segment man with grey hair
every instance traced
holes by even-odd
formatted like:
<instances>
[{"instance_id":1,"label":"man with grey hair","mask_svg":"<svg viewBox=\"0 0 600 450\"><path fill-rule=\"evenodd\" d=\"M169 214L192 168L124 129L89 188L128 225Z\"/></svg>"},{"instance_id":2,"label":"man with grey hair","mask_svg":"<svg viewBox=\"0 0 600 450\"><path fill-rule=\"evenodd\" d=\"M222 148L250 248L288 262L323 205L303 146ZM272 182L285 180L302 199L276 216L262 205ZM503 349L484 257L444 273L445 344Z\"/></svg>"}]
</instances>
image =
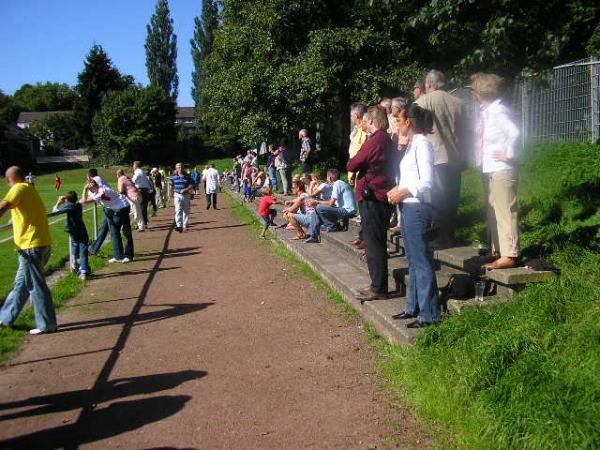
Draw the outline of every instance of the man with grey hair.
<instances>
[{"instance_id":1,"label":"man with grey hair","mask_svg":"<svg viewBox=\"0 0 600 450\"><path fill-rule=\"evenodd\" d=\"M303 173L310 173L312 170L312 157L311 157L313 145L311 140L308 136L308 131L305 129L301 129L299 132L299 139L302 141L299 160L300 159L301 164Z\"/></svg>"},{"instance_id":2,"label":"man with grey hair","mask_svg":"<svg viewBox=\"0 0 600 450\"><path fill-rule=\"evenodd\" d=\"M175 211L175 230L179 232L186 231L189 219L191 195L194 189L195 185L192 179L185 171L182 163L176 163L176 173L170 177L169 184L172 186L171 193L174 199Z\"/></svg>"},{"instance_id":3,"label":"man with grey hair","mask_svg":"<svg viewBox=\"0 0 600 450\"><path fill-rule=\"evenodd\" d=\"M418 105L432 112L434 116L433 134L426 135L434 147L435 155L435 161L434 184L432 194L432 201L434 220L438 226L439 234L433 246L437 248L446 248L454 245L454 233L459 200L461 180L461 172L465 166L467 158L467 120L466 107L460 99L443 90L446 84L444 73L433 69L427 75L425 81L426 94L415 101Z\"/></svg>"}]
</instances>

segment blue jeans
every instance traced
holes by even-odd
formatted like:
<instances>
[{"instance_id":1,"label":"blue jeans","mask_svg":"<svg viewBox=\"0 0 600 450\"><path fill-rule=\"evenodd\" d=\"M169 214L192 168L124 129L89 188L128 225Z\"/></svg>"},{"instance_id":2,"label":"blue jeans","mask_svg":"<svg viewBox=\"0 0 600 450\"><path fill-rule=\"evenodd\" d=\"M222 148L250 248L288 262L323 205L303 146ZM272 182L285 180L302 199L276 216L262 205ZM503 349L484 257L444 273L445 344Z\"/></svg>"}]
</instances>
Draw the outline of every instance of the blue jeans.
<instances>
[{"instance_id":1,"label":"blue jeans","mask_svg":"<svg viewBox=\"0 0 600 450\"><path fill-rule=\"evenodd\" d=\"M107 217L106 208L103 208L104 216L102 223L97 233L97 238L93 243L90 248L90 252L92 255L96 255L100 249L109 231L109 229Z\"/></svg>"},{"instance_id":2,"label":"blue jeans","mask_svg":"<svg viewBox=\"0 0 600 450\"><path fill-rule=\"evenodd\" d=\"M79 259L79 266L78 275L89 274L90 270L88 260L88 246L87 241L78 240L71 237L71 253L72 259L71 263L74 268L77 259Z\"/></svg>"},{"instance_id":3,"label":"blue jeans","mask_svg":"<svg viewBox=\"0 0 600 450\"><path fill-rule=\"evenodd\" d=\"M131 224L129 216L130 209L128 206L117 211L106 209L113 250L113 257L120 260L125 256L133 260L134 247L133 249L133 240L131 230ZM124 250L120 232L122 231L126 241Z\"/></svg>"},{"instance_id":4,"label":"blue jeans","mask_svg":"<svg viewBox=\"0 0 600 450\"><path fill-rule=\"evenodd\" d=\"M401 221L406 255L408 260L410 280L406 312L416 316L419 321L430 323L436 322L440 320L441 311L438 294L438 290L432 252L428 244L426 236L429 224L432 219L432 208L430 204L420 203L404 203L402 207Z\"/></svg>"},{"instance_id":5,"label":"blue jeans","mask_svg":"<svg viewBox=\"0 0 600 450\"><path fill-rule=\"evenodd\" d=\"M274 191L277 189L277 180L276 171L275 167L269 167L268 170L268 175L270 179L271 183L271 185Z\"/></svg>"},{"instance_id":6,"label":"blue jeans","mask_svg":"<svg viewBox=\"0 0 600 450\"><path fill-rule=\"evenodd\" d=\"M18 251L19 265L15 278L14 287L7 297L0 311L0 321L5 325L9 326L13 324L29 297L31 297L37 329L44 331L54 331L57 327L56 317L52 301L52 297L44 276L44 267L50 257L51 246L27 249Z\"/></svg>"},{"instance_id":7,"label":"blue jeans","mask_svg":"<svg viewBox=\"0 0 600 450\"><path fill-rule=\"evenodd\" d=\"M333 231L337 230L341 230L341 226L338 221L355 216L355 212L350 212L343 208L324 205L320 204L316 206L315 211L311 218L310 231L311 236L315 237L320 235L320 230L321 226L325 226Z\"/></svg>"}]
</instances>

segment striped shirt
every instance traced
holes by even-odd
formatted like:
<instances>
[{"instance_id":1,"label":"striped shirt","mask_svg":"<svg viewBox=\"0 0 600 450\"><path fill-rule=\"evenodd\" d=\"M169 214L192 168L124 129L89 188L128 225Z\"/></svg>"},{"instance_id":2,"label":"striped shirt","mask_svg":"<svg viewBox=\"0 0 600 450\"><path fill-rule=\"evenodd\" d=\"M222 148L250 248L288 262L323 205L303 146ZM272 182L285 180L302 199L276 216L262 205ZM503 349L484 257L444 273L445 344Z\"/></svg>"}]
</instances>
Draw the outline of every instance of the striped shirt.
<instances>
[{"instance_id":1,"label":"striped shirt","mask_svg":"<svg viewBox=\"0 0 600 450\"><path fill-rule=\"evenodd\" d=\"M180 175L176 174L171 176L169 180L170 185L174 187L173 188L175 193L181 193L181 191L189 186L194 184L191 178L188 174Z\"/></svg>"}]
</instances>

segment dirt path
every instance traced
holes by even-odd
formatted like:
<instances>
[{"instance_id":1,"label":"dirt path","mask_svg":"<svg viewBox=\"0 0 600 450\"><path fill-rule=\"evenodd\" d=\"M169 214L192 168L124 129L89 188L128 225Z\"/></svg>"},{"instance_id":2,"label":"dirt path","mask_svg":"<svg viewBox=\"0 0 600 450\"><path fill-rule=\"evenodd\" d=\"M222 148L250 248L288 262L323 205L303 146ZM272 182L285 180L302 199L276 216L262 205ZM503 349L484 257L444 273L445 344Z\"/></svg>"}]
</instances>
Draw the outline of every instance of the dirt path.
<instances>
[{"instance_id":1,"label":"dirt path","mask_svg":"<svg viewBox=\"0 0 600 450\"><path fill-rule=\"evenodd\" d=\"M390 407L376 387L373 371L374 353L365 342L358 327L346 320L302 274L296 274L227 209L205 212L195 200L190 231L181 235L171 230L172 209L162 210L147 233L135 234L138 260L129 266L111 266L96 277L59 317L60 333L30 338L18 357L0 371L0 448L106 448L289 449L303 448L326 449L421 448L413 422L404 410Z\"/></svg>"}]
</instances>

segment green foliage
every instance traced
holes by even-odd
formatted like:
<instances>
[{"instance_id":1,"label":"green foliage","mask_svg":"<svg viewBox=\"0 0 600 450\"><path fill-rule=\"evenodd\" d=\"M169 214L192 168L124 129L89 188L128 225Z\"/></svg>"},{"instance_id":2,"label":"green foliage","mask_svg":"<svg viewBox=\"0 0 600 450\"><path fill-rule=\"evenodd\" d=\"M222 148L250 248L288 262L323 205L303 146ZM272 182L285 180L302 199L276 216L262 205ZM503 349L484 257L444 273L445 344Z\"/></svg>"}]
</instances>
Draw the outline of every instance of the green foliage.
<instances>
[{"instance_id":1,"label":"green foliage","mask_svg":"<svg viewBox=\"0 0 600 450\"><path fill-rule=\"evenodd\" d=\"M205 77L205 63L212 50L214 39L214 33L219 24L219 14L217 0L202 0L201 17L194 17L194 23L195 25L193 38L190 40L192 57L194 65L194 70L192 74L192 96L195 101L196 108L201 110L203 103L203 89Z\"/></svg>"},{"instance_id":2,"label":"green foliage","mask_svg":"<svg viewBox=\"0 0 600 450\"><path fill-rule=\"evenodd\" d=\"M152 86L145 88L133 86L123 91L116 91L108 92L104 97L101 110L95 117L93 126L96 143L93 156L106 163L121 163L136 160L153 161L160 160L168 146L173 144L176 136L175 119L175 104L170 96L161 88Z\"/></svg>"},{"instance_id":3,"label":"green foliage","mask_svg":"<svg viewBox=\"0 0 600 450\"><path fill-rule=\"evenodd\" d=\"M389 29L378 29L378 21L371 22L369 16L360 13L359 2L347 4L330 1L317 2L276 0L249 2L238 0L224 1L222 25L215 37L212 51L207 61L206 106L201 112L203 121L220 133L239 136L246 146L267 139L277 139L303 127L314 129L319 122L324 130L322 145L327 156L342 154L347 144L347 123L348 107L353 101L362 100L369 103L377 101L383 93L397 94L408 89L420 72L415 64L409 60L402 40L395 37Z\"/></svg>"},{"instance_id":4,"label":"green foliage","mask_svg":"<svg viewBox=\"0 0 600 450\"><path fill-rule=\"evenodd\" d=\"M549 283L528 287L516 301L484 309L474 308L448 318L438 326L425 330L412 348L390 348L383 366L384 371L422 418L435 421L449 431L452 448L473 449L591 449L600 447L600 415L596 404L600 395L600 382L597 374L600 369L600 311L597 304L600 297L600 255L573 247L555 256L555 261L563 270L562 276Z\"/></svg>"},{"instance_id":5,"label":"green foliage","mask_svg":"<svg viewBox=\"0 0 600 450\"><path fill-rule=\"evenodd\" d=\"M589 39L586 49L589 56L594 56L600 58L600 23L595 28L593 33Z\"/></svg>"},{"instance_id":6,"label":"green foliage","mask_svg":"<svg viewBox=\"0 0 600 450\"><path fill-rule=\"evenodd\" d=\"M65 83L57 83L47 82L43 84L38 82L34 85L29 84L25 84L14 93L13 98L20 111L69 111L73 109L74 104L76 97L75 91Z\"/></svg>"},{"instance_id":7,"label":"green foliage","mask_svg":"<svg viewBox=\"0 0 600 450\"><path fill-rule=\"evenodd\" d=\"M78 74L78 83L75 88L78 95L74 108L75 115L79 123L80 137L83 142L89 146L93 144L92 129L92 121L96 112L100 110L104 94L109 91L117 91L125 89L133 84L133 78L130 76L122 76L101 46L95 44L85 58L83 71Z\"/></svg>"},{"instance_id":8,"label":"green foliage","mask_svg":"<svg viewBox=\"0 0 600 450\"><path fill-rule=\"evenodd\" d=\"M18 115L18 111L16 105L11 97L6 95L0 90L0 138L8 124L15 123Z\"/></svg>"},{"instance_id":9,"label":"green foliage","mask_svg":"<svg viewBox=\"0 0 600 450\"><path fill-rule=\"evenodd\" d=\"M33 122L27 130L39 139L44 142L44 148L46 152L51 152L55 150L68 149L76 149L82 144L78 139L78 122L72 112L66 112L64 113L52 114L43 119Z\"/></svg>"},{"instance_id":10,"label":"green foliage","mask_svg":"<svg viewBox=\"0 0 600 450\"><path fill-rule=\"evenodd\" d=\"M178 92L178 80L176 60L177 56L177 37L173 29L173 21L170 15L168 0L158 0L156 4L155 11L151 18L150 22L147 26L147 36L145 45L146 57L146 64L148 76L151 85L162 89L176 101Z\"/></svg>"},{"instance_id":11,"label":"green foliage","mask_svg":"<svg viewBox=\"0 0 600 450\"><path fill-rule=\"evenodd\" d=\"M439 0L434 2L426 1L416 2L419 6L406 22L405 31L410 37L414 56L421 63L454 73L458 79L464 79L468 73L479 70L493 71L510 76L518 75L523 69L544 70L559 63L584 57L586 42L600 18L600 3L586 0L575 0L567 2L559 0L530 1L526 2L515 0L494 0L487 2L479 2L460 0ZM533 42L537 45L522 45Z\"/></svg>"}]
</instances>

